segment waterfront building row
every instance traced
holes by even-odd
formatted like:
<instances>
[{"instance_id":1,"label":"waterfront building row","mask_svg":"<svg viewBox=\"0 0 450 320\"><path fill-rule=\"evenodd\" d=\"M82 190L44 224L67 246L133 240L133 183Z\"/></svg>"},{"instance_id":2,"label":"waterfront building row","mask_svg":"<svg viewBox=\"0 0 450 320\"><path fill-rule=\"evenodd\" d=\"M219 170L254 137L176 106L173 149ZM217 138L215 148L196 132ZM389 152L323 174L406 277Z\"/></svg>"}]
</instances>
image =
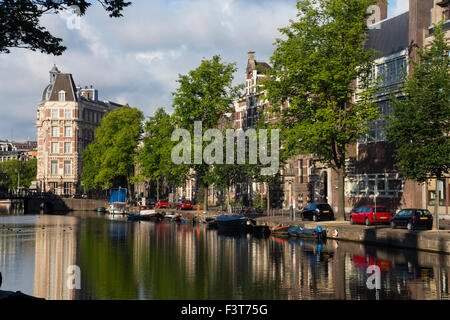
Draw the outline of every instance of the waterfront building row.
<instances>
[{"instance_id":1,"label":"waterfront building row","mask_svg":"<svg viewBox=\"0 0 450 320\"><path fill-rule=\"evenodd\" d=\"M388 123L385 117L391 115L392 107L389 102L392 93L402 100L402 85L405 75L411 71L411 61L417 60L417 48L430 45L433 35L433 25L444 19L444 29L450 41L450 1L434 0L410 0L410 10L400 15L387 19L387 3L379 2L382 20L374 22L370 29L366 48L377 50L373 72L373 77L382 79L381 87L375 97L381 116L378 120L371 122L368 133L358 139L357 143L350 148L346 166L345 195L345 207L347 214L354 207L376 203L396 210L406 207L414 207L427 208L434 213L434 201L436 193L436 180L431 179L428 184L421 185L402 177L395 165L393 146L386 141L385 127ZM311 154L298 156L288 160L280 170L281 180L275 184L259 183L249 180L234 186L233 191L234 199L242 201L250 205L255 201L255 197L266 198L269 191L273 208L289 209L293 206L300 208L313 201L327 202L337 211L337 174ZM265 71L270 65L255 59L255 52L250 51L248 55L245 83L245 95L235 103L233 113L226 119L233 123L233 128L246 130L253 127L264 112L266 121L277 121L276 117L265 111L271 106L262 98L261 83L265 77ZM441 215L449 215L450 180L448 176L437 182L440 201L439 211ZM199 189L198 184L190 178L184 187L179 189L179 193L186 199L194 199ZM214 204L223 197L211 186L208 192L210 203Z\"/></svg>"}]
</instances>

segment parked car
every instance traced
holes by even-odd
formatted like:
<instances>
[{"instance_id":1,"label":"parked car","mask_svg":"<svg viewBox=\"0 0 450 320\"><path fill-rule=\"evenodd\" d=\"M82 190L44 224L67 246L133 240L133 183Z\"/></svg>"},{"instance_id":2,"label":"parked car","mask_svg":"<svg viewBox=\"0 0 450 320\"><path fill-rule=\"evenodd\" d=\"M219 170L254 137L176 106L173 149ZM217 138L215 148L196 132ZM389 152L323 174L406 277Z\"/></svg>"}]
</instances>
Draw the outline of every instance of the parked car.
<instances>
[{"instance_id":1,"label":"parked car","mask_svg":"<svg viewBox=\"0 0 450 320\"><path fill-rule=\"evenodd\" d=\"M375 223L390 223L392 216L391 212L384 206L364 206L353 209L350 215L350 223L352 224L359 223L363 223L367 225L367 226L371 225Z\"/></svg>"},{"instance_id":2,"label":"parked car","mask_svg":"<svg viewBox=\"0 0 450 320\"><path fill-rule=\"evenodd\" d=\"M187 200L180 200L177 205L177 209L180 210L192 210L193 208L193 203L191 201Z\"/></svg>"},{"instance_id":3,"label":"parked car","mask_svg":"<svg viewBox=\"0 0 450 320\"><path fill-rule=\"evenodd\" d=\"M146 199L146 206L155 206L156 202L156 199L152 198L148 198L150 199Z\"/></svg>"},{"instance_id":4,"label":"parked car","mask_svg":"<svg viewBox=\"0 0 450 320\"><path fill-rule=\"evenodd\" d=\"M155 208L168 208L168 206L169 204L167 199L162 199L164 200L160 200L155 204Z\"/></svg>"},{"instance_id":5,"label":"parked car","mask_svg":"<svg viewBox=\"0 0 450 320\"><path fill-rule=\"evenodd\" d=\"M433 225L433 216L428 210L424 209L403 209L396 214L391 220L391 226L393 229L397 227L405 227L409 230L413 230L419 227L422 227L431 230Z\"/></svg>"},{"instance_id":6,"label":"parked car","mask_svg":"<svg viewBox=\"0 0 450 320\"><path fill-rule=\"evenodd\" d=\"M310 219L314 221L325 220L334 220L334 213L332 209L329 204L325 203L314 203L307 205L300 213L300 217L302 220L306 219Z\"/></svg>"}]
</instances>

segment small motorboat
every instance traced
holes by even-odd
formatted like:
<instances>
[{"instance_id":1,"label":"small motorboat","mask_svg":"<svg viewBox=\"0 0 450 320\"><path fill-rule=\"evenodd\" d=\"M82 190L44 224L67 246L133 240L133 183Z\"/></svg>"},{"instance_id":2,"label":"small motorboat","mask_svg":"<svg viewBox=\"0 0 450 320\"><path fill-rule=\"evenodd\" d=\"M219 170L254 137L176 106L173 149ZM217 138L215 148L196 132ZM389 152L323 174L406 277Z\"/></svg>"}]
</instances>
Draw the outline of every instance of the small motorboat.
<instances>
[{"instance_id":1,"label":"small motorboat","mask_svg":"<svg viewBox=\"0 0 450 320\"><path fill-rule=\"evenodd\" d=\"M196 224L198 221L197 217L180 217L180 218L178 222L184 224L189 223Z\"/></svg>"},{"instance_id":2,"label":"small motorboat","mask_svg":"<svg viewBox=\"0 0 450 320\"><path fill-rule=\"evenodd\" d=\"M275 236L285 236L285 237L289 236L288 231L288 230L290 226L280 224L270 228L271 234Z\"/></svg>"},{"instance_id":3,"label":"small motorboat","mask_svg":"<svg viewBox=\"0 0 450 320\"><path fill-rule=\"evenodd\" d=\"M102 213L106 212L106 208L104 207L100 207L96 209L97 212Z\"/></svg>"},{"instance_id":4,"label":"small motorboat","mask_svg":"<svg viewBox=\"0 0 450 320\"><path fill-rule=\"evenodd\" d=\"M301 226L290 226L287 231L289 236L293 237L304 238L313 238L319 240L327 239L326 238L326 231L320 226L319 226L315 229L308 229Z\"/></svg>"},{"instance_id":5,"label":"small motorboat","mask_svg":"<svg viewBox=\"0 0 450 320\"><path fill-rule=\"evenodd\" d=\"M248 220L245 216L239 215L222 215L218 217L217 217L216 221L217 223L219 232L232 233L245 233L247 229L247 220Z\"/></svg>"},{"instance_id":6,"label":"small motorboat","mask_svg":"<svg viewBox=\"0 0 450 320\"><path fill-rule=\"evenodd\" d=\"M253 225L252 228L252 234L256 236L267 236L271 234L271 231L269 226L265 225Z\"/></svg>"},{"instance_id":7,"label":"small motorboat","mask_svg":"<svg viewBox=\"0 0 450 320\"><path fill-rule=\"evenodd\" d=\"M152 209L148 206L141 206L140 208L139 215L141 218L141 220L163 221L164 216L162 213L158 212L155 211L157 210Z\"/></svg>"},{"instance_id":8,"label":"small motorboat","mask_svg":"<svg viewBox=\"0 0 450 320\"><path fill-rule=\"evenodd\" d=\"M138 214L128 214L127 216L127 220L130 221L138 221L142 220L142 217Z\"/></svg>"},{"instance_id":9,"label":"small motorboat","mask_svg":"<svg viewBox=\"0 0 450 320\"><path fill-rule=\"evenodd\" d=\"M176 222L180 217L181 219L181 215L180 214L172 213L166 213L164 216L164 220L171 222Z\"/></svg>"},{"instance_id":10,"label":"small motorboat","mask_svg":"<svg viewBox=\"0 0 450 320\"><path fill-rule=\"evenodd\" d=\"M106 210L111 214L120 214L125 215L127 212L126 207L126 203L114 202L116 203L111 203L108 209Z\"/></svg>"},{"instance_id":11,"label":"small motorboat","mask_svg":"<svg viewBox=\"0 0 450 320\"><path fill-rule=\"evenodd\" d=\"M218 227L218 225L216 220L217 219L208 217L205 219L205 223L206 223L208 228L213 229L217 229Z\"/></svg>"}]
</instances>

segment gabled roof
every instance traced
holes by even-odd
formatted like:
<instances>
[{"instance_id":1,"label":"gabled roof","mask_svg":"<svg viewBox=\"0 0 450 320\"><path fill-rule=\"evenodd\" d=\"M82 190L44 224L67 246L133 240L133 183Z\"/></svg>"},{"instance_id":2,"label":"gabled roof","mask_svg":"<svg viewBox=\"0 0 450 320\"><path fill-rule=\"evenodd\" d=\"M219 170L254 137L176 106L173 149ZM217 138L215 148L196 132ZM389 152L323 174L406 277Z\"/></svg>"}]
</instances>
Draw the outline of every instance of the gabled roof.
<instances>
[{"instance_id":1,"label":"gabled roof","mask_svg":"<svg viewBox=\"0 0 450 320\"><path fill-rule=\"evenodd\" d=\"M391 55L408 48L409 42L409 11L389 19L384 20L374 25L369 32L369 37L365 45L366 49L373 49L377 51L375 58L378 58Z\"/></svg>"},{"instance_id":2,"label":"gabled roof","mask_svg":"<svg viewBox=\"0 0 450 320\"><path fill-rule=\"evenodd\" d=\"M65 101L78 101L76 94L76 87L73 79L71 74L57 73L55 81L53 84L49 84L44 90L42 96L42 101L58 101L58 93L61 91L65 91L66 95L65 96ZM49 92L49 99L47 99L48 95Z\"/></svg>"},{"instance_id":3,"label":"gabled roof","mask_svg":"<svg viewBox=\"0 0 450 320\"><path fill-rule=\"evenodd\" d=\"M53 88L49 101L58 101L58 93L61 91L65 91L66 94L65 101L77 101L76 92L76 88L71 74L65 74L59 73L61 74L57 74L55 82L53 86Z\"/></svg>"}]
</instances>

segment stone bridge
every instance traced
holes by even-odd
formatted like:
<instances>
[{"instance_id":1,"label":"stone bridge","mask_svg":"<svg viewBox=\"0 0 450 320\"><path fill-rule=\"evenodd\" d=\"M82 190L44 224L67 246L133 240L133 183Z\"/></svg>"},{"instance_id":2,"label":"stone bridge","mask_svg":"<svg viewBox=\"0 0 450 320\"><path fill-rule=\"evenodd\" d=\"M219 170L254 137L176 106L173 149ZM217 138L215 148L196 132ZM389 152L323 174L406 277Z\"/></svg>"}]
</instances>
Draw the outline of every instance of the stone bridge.
<instances>
[{"instance_id":1,"label":"stone bridge","mask_svg":"<svg viewBox=\"0 0 450 320\"><path fill-rule=\"evenodd\" d=\"M25 214L63 214L72 211L92 211L99 207L107 207L109 201L103 200L71 198L67 198L51 193L44 193L26 190L21 190L13 192L0 192L0 200L9 200L19 202L23 202L23 206Z\"/></svg>"}]
</instances>

